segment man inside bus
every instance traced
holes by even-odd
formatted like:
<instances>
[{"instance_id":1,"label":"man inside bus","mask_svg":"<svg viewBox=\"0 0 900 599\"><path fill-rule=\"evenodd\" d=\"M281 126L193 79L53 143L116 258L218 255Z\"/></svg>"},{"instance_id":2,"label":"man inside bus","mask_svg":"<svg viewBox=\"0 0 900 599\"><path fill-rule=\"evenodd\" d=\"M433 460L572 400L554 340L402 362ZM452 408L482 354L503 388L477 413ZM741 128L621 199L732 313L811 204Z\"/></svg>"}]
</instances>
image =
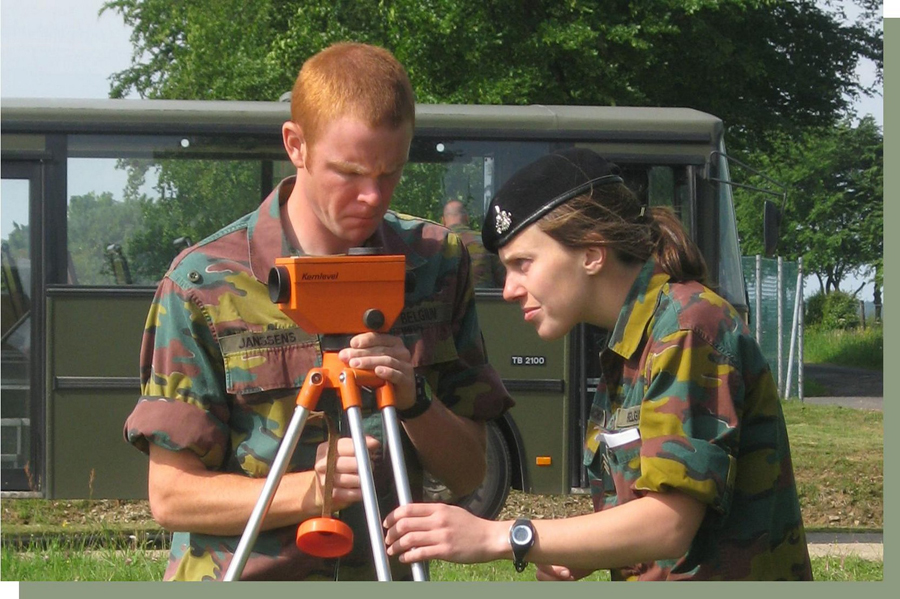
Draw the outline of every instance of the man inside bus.
<instances>
[{"instance_id":1,"label":"man inside bus","mask_svg":"<svg viewBox=\"0 0 900 599\"><path fill-rule=\"evenodd\" d=\"M415 98L405 70L387 50L367 45L343 42L329 47L306 61L292 91L291 120L283 125L283 142L297 175L283 180L258 209L178 255L159 286L151 307L141 349L142 394L125 425L125 438L150 456L149 493L152 514L164 528L175 532L165 580L218 580L224 577L251 513L260 496L307 371L321 363L320 340L304 332L269 300L266 281L276 258L286 255L335 255L358 246L380 247L388 254L403 254L415 288L406 290L405 309L389 335L369 332L356 335L338 356L351 367L371 370L394 386L413 498L418 497L424 468L460 496L479 487L486 469L485 421L498 416L513 404L496 371L488 364L475 310L468 253L446 228L387 210L407 160L414 126ZM260 534L241 572L241 580L372 580L375 576L355 456L350 438L339 439L334 474L326 480L327 428L310 418L260 527ZM314 557L300 551L294 542L298 522L323 515L323 490L332 483L331 506L355 533L352 551L340 559ZM364 428L382 514L397 504L390 468L385 465L381 416L370 393L364 391ZM328 413L347 435L338 394L326 389L314 409ZM408 567L394 563L394 579L409 578Z\"/></svg>"},{"instance_id":2,"label":"man inside bus","mask_svg":"<svg viewBox=\"0 0 900 599\"><path fill-rule=\"evenodd\" d=\"M442 218L442 224L458 235L465 245L470 257L473 280L476 288L502 288L505 280L505 269L497 256L487 251L483 245L480 233L470 228L469 217L465 204L461 200L454 199L445 203Z\"/></svg>"}]
</instances>

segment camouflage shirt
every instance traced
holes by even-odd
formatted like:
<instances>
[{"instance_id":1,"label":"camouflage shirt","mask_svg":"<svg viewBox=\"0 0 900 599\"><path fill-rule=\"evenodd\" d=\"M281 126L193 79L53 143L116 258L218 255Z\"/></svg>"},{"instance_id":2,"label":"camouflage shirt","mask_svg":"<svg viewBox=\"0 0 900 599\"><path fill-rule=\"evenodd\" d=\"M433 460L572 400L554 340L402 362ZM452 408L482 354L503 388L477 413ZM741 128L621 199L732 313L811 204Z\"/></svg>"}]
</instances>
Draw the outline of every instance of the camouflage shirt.
<instances>
[{"instance_id":1,"label":"camouflage shirt","mask_svg":"<svg viewBox=\"0 0 900 599\"><path fill-rule=\"evenodd\" d=\"M293 187L293 178L283 181L259 208L179 255L158 287L148 316L141 351L142 394L124 426L127 440L146 453L151 442L167 449L193 451L209 470L266 478L293 412L298 391L309 368L321 365L320 340L299 328L269 298L266 280L277 256L295 254L283 233L279 210ZM392 331L410 348L417 373L424 375L434 395L457 414L480 421L496 417L513 404L497 373L486 361L465 254L458 237L437 224L390 212L368 244L383 247L387 253L405 255L407 269L415 274L415 287L406 291L405 306ZM261 532L242 573L242 580L289 580L376 579L361 502L342 511L340 515L354 530L354 549L341 559L320 559L301 553L295 546L296 525ZM178 532L174 534L166 580L213 580L223 578L240 538ZM317 445L328 438L322 425L309 420L289 464L289 472L313 469ZM373 471L382 517L397 505L390 465L380 453L373 458ZM350 435L337 394L327 389L320 398L315 410L328 412L346 435ZM381 416L368 396L363 404L364 430L384 443ZM404 434L410 483L415 500L421 493L421 467ZM395 567L395 578L405 577Z\"/></svg>"},{"instance_id":2,"label":"camouflage shirt","mask_svg":"<svg viewBox=\"0 0 900 599\"><path fill-rule=\"evenodd\" d=\"M484 246L480 234L464 225L460 224L449 225L450 230L458 235L467 249L470 256L472 275L476 288L503 288L505 279L505 270L497 255L487 251Z\"/></svg>"},{"instance_id":3,"label":"camouflage shirt","mask_svg":"<svg viewBox=\"0 0 900 599\"><path fill-rule=\"evenodd\" d=\"M785 424L776 387L765 358L738 313L725 300L697 282L675 283L651 260L645 265L630 292L601 357L601 379L593 402L585 444L584 463L588 468L595 511L608 509L653 492L683 492L707 505L707 513L687 553L677 559L656 561L613 570L613 579L648 580L809 580L812 576Z\"/></svg>"}]
</instances>

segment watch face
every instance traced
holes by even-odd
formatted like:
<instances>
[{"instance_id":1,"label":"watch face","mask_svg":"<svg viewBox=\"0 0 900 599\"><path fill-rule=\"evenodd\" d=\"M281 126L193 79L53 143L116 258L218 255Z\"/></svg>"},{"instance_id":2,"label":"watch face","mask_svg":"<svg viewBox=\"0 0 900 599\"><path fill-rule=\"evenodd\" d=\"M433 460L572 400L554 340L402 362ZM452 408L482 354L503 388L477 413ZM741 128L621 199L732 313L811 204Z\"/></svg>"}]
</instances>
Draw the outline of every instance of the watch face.
<instances>
[{"instance_id":1,"label":"watch face","mask_svg":"<svg viewBox=\"0 0 900 599\"><path fill-rule=\"evenodd\" d=\"M523 525L516 525L511 532L511 537L514 543L518 545L526 545L531 542L533 535L531 528Z\"/></svg>"}]
</instances>

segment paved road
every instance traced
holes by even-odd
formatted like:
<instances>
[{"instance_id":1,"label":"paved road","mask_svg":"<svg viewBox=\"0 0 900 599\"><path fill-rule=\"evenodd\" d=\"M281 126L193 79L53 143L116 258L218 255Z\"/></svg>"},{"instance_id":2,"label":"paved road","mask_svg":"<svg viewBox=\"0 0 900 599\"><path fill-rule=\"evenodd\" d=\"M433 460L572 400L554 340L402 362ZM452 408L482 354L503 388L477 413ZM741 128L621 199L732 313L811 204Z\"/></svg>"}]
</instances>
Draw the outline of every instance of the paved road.
<instances>
[{"instance_id":1,"label":"paved road","mask_svg":"<svg viewBox=\"0 0 900 599\"><path fill-rule=\"evenodd\" d=\"M879 410L883 410L883 372L878 371L824 364L804 364L804 378L814 382L826 389L827 396L821 397L804 397L805 402L816 405L839 405L850 408Z\"/></svg>"},{"instance_id":2,"label":"paved road","mask_svg":"<svg viewBox=\"0 0 900 599\"><path fill-rule=\"evenodd\" d=\"M804 403L816 405L838 405L850 408L874 410L883 411L883 397L808 397L804 399Z\"/></svg>"},{"instance_id":3,"label":"paved road","mask_svg":"<svg viewBox=\"0 0 900 599\"><path fill-rule=\"evenodd\" d=\"M877 532L865 533L807 532L807 538L810 557L843 556L856 556L869 561L883 561L883 533Z\"/></svg>"}]
</instances>

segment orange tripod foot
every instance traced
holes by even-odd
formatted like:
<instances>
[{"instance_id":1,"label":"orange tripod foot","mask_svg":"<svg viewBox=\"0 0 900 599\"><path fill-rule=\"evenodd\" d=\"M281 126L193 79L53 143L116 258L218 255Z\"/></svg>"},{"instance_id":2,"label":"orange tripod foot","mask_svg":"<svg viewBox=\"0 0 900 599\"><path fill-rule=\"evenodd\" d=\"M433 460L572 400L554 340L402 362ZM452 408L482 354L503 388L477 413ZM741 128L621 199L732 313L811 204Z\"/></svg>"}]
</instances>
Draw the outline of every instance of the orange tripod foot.
<instances>
[{"instance_id":1,"label":"orange tripod foot","mask_svg":"<svg viewBox=\"0 0 900 599\"><path fill-rule=\"evenodd\" d=\"M317 557L328 558L340 557L349 553L353 545L353 531L343 522L334 518L320 517L304 521L298 528L296 539L296 546L303 552Z\"/></svg>"}]
</instances>

